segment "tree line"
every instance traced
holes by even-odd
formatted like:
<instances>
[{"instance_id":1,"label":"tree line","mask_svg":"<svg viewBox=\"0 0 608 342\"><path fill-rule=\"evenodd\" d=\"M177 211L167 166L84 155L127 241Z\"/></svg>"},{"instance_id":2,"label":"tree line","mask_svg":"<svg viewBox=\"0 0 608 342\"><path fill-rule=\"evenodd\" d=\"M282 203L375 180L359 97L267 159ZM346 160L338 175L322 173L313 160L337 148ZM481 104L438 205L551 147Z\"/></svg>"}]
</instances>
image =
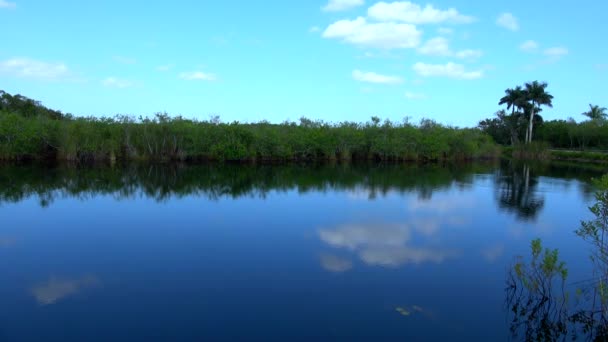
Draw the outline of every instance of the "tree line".
<instances>
[{"instance_id":1,"label":"tree line","mask_svg":"<svg viewBox=\"0 0 608 342\"><path fill-rule=\"evenodd\" d=\"M479 123L478 127L491 136L498 144L514 146L532 143L534 136L537 142L547 144L553 148L576 149L584 150L589 149L608 149L608 128L606 124L608 116L608 109L597 105L589 104L589 109L581 113L587 120L576 122L573 118L544 121L541 115L544 106L552 107L553 97L547 90L547 83L535 81L527 83L523 86L506 89L505 94L499 101L498 105L506 105L506 110L502 109L495 113L495 117L483 120Z\"/></svg>"},{"instance_id":2,"label":"tree line","mask_svg":"<svg viewBox=\"0 0 608 342\"><path fill-rule=\"evenodd\" d=\"M396 161L458 160L496 156L498 152L497 147L490 136L476 128L458 128L446 126L425 118L418 124L413 124L406 120L402 122L393 122L375 117L364 123L348 122L332 123L301 118L298 123L291 121L275 124L264 121L254 123L222 122L216 117L205 120L186 119L180 116L172 117L165 113L157 113L153 118L118 115L111 118L77 117L48 109L37 102L18 95L11 96L3 92L0 110L0 160L47 159L74 161L152 160L200 161L204 160L262 162L278 161L363 160Z\"/></svg>"}]
</instances>

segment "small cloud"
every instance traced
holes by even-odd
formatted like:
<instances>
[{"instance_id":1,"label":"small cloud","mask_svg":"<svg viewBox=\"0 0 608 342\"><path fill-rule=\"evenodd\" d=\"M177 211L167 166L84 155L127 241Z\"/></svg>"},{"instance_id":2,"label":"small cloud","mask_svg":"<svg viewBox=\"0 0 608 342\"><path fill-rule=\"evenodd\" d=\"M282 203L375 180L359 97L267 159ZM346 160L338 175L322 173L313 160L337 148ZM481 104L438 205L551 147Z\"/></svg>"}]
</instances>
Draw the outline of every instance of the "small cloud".
<instances>
[{"instance_id":1,"label":"small cloud","mask_svg":"<svg viewBox=\"0 0 608 342\"><path fill-rule=\"evenodd\" d=\"M4 61L0 61L0 73L6 74L18 77L45 80L59 80L64 79L70 75L68 68L64 63L45 62L28 58L13 58Z\"/></svg>"},{"instance_id":2,"label":"small cloud","mask_svg":"<svg viewBox=\"0 0 608 342\"><path fill-rule=\"evenodd\" d=\"M99 280L94 276L84 276L84 277L72 279L70 278L62 278L52 277L47 281L32 287L31 292L40 305L48 305L53 304L67 297L76 294L84 289L100 285L99 284Z\"/></svg>"},{"instance_id":3,"label":"small cloud","mask_svg":"<svg viewBox=\"0 0 608 342\"><path fill-rule=\"evenodd\" d=\"M124 79L122 79L114 77L108 77L102 81L102 84L107 87L121 88L127 88L131 87L135 85L134 82Z\"/></svg>"},{"instance_id":4,"label":"small cloud","mask_svg":"<svg viewBox=\"0 0 608 342\"><path fill-rule=\"evenodd\" d=\"M439 56L449 56L453 53L450 50L448 40L443 37L437 37L429 40L423 45L418 49L418 52L424 55Z\"/></svg>"},{"instance_id":5,"label":"small cloud","mask_svg":"<svg viewBox=\"0 0 608 342\"><path fill-rule=\"evenodd\" d=\"M0 0L0 8L3 8L12 9L16 8L16 3L7 1L8 0Z\"/></svg>"},{"instance_id":6,"label":"small cloud","mask_svg":"<svg viewBox=\"0 0 608 342\"><path fill-rule=\"evenodd\" d=\"M413 67L414 71L419 75L423 77L444 77L456 79L470 80L482 78L484 74L483 70L467 71L463 65L450 62L446 64L430 64L418 62Z\"/></svg>"},{"instance_id":7,"label":"small cloud","mask_svg":"<svg viewBox=\"0 0 608 342\"><path fill-rule=\"evenodd\" d=\"M349 270L354 266L350 260L338 257L333 255L327 254L322 254L320 257L320 262L322 267L327 271L341 273Z\"/></svg>"},{"instance_id":8,"label":"small cloud","mask_svg":"<svg viewBox=\"0 0 608 342\"><path fill-rule=\"evenodd\" d=\"M116 62L121 64L125 64L129 65L136 64L137 60L134 58L122 56L113 56L112 59Z\"/></svg>"},{"instance_id":9,"label":"small cloud","mask_svg":"<svg viewBox=\"0 0 608 342\"><path fill-rule=\"evenodd\" d=\"M428 97L424 94L420 93L416 93L407 91L406 93L405 91L405 96L407 99L414 100L422 100L427 98Z\"/></svg>"},{"instance_id":10,"label":"small cloud","mask_svg":"<svg viewBox=\"0 0 608 342\"><path fill-rule=\"evenodd\" d=\"M553 48L544 49L543 54L551 58L560 58L568 54L569 52L568 48L562 47L551 47Z\"/></svg>"},{"instance_id":11,"label":"small cloud","mask_svg":"<svg viewBox=\"0 0 608 342\"><path fill-rule=\"evenodd\" d=\"M330 0L326 5L322 7L322 11L329 12L334 12L345 11L357 7L364 5L364 0Z\"/></svg>"},{"instance_id":12,"label":"small cloud","mask_svg":"<svg viewBox=\"0 0 608 342\"><path fill-rule=\"evenodd\" d=\"M332 39L340 39L345 42L361 47L377 48L384 49L404 49L417 47L420 43L422 32L417 29L415 25L404 23L387 22L369 23L364 17L359 17L354 20L341 20L333 23L326 28L322 35L323 38Z\"/></svg>"},{"instance_id":13,"label":"small cloud","mask_svg":"<svg viewBox=\"0 0 608 342\"><path fill-rule=\"evenodd\" d=\"M519 29L519 24L517 19L513 14L509 13L503 13L497 18L496 23L499 26L507 29L513 31L518 31Z\"/></svg>"},{"instance_id":14,"label":"small cloud","mask_svg":"<svg viewBox=\"0 0 608 342\"><path fill-rule=\"evenodd\" d=\"M363 82L379 84L398 84L403 82L402 78L395 76L391 76L378 74L373 72L365 72L358 70L353 70L352 75L353 79L360 82Z\"/></svg>"},{"instance_id":15,"label":"small cloud","mask_svg":"<svg viewBox=\"0 0 608 342\"><path fill-rule=\"evenodd\" d=\"M382 1L375 4L368 9L368 16L373 19L385 22L401 22L413 24L432 24L445 23L464 24L471 23L475 21L474 17L461 14L454 8L450 8L446 10L439 10L428 3L424 8L417 4L407 1L398 1L387 3Z\"/></svg>"},{"instance_id":16,"label":"small cloud","mask_svg":"<svg viewBox=\"0 0 608 342\"><path fill-rule=\"evenodd\" d=\"M595 65L595 67L596 69L601 71L608 70L608 63L599 63Z\"/></svg>"},{"instance_id":17,"label":"small cloud","mask_svg":"<svg viewBox=\"0 0 608 342\"><path fill-rule=\"evenodd\" d=\"M419 53L425 55L447 57L456 57L462 59L475 59L481 57L482 53L480 50L475 50L471 49L463 50L455 52L451 51L448 40L443 37L436 37L429 40L422 46L418 50Z\"/></svg>"},{"instance_id":18,"label":"small cloud","mask_svg":"<svg viewBox=\"0 0 608 342\"><path fill-rule=\"evenodd\" d=\"M520 50L524 51L525 52L533 52L537 51L539 47L538 43L533 40L527 40L520 45Z\"/></svg>"},{"instance_id":19,"label":"small cloud","mask_svg":"<svg viewBox=\"0 0 608 342\"><path fill-rule=\"evenodd\" d=\"M161 65L156 67L156 70L162 72L166 72L171 70L174 66L174 64L167 64L165 65Z\"/></svg>"},{"instance_id":20,"label":"small cloud","mask_svg":"<svg viewBox=\"0 0 608 342\"><path fill-rule=\"evenodd\" d=\"M454 56L461 59L475 59L480 58L483 54L484 53L480 50L466 49L467 50L463 50L456 52Z\"/></svg>"},{"instance_id":21,"label":"small cloud","mask_svg":"<svg viewBox=\"0 0 608 342\"><path fill-rule=\"evenodd\" d=\"M318 26L313 26L311 27L310 27L308 31L311 33L314 33L322 31L320 30L322 29Z\"/></svg>"},{"instance_id":22,"label":"small cloud","mask_svg":"<svg viewBox=\"0 0 608 342\"><path fill-rule=\"evenodd\" d=\"M212 81L216 81L217 79L215 75L199 71L193 71L191 72L183 72L179 74L179 78L186 80L193 80Z\"/></svg>"}]
</instances>

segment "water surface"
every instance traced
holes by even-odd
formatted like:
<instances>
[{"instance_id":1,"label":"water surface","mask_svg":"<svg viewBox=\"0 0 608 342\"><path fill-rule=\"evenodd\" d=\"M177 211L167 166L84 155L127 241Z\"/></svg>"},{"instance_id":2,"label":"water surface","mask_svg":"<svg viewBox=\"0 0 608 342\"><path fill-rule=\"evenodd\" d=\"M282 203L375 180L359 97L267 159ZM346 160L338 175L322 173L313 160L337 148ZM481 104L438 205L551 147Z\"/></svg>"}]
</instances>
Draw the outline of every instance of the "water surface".
<instances>
[{"instance_id":1,"label":"water surface","mask_svg":"<svg viewBox=\"0 0 608 342\"><path fill-rule=\"evenodd\" d=\"M587 245L572 233L590 215L587 209L594 196L589 180L601 172L567 166L532 167L505 162L459 166L413 165L234 166L133 165L124 167L0 166L0 304L0 340L18 341L199 340L317 340L321 339L414 340L510 340L508 312L505 308L505 276L516 255L529 255L530 240L539 236L548 247L557 248L569 267L571 280L586 278L590 271Z\"/></svg>"}]
</instances>

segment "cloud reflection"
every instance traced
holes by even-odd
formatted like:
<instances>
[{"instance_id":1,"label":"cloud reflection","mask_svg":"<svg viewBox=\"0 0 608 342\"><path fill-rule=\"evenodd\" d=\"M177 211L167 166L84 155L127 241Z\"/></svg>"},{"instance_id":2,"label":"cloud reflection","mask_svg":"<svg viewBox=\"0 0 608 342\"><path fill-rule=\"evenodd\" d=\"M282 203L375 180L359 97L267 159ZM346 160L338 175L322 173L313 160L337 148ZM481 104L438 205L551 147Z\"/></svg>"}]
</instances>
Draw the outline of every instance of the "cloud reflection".
<instances>
[{"instance_id":1,"label":"cloud reflection","mask_svg":"<svg viewBox=\"0 0 608 342\"><path fill-rule=\"evenodd\" d=\"M89 275L78 278L60 278L52 276L48 281L38 284L31 289L31 292L40 305L48 305L53 304L65 298L75 294L87 288L90 288L99 285L99 281L95 276Z\"/></svg>"},{"instance_id":2,"label":"cloud reflection","mask_svg":"<svg viewBox=\"0 0 608 342\"><path fill-rule=\"evenodd\" d=\"M322 254L320 257L320 262L322 267L326 270L332 272L341 273L349 270L354 266L350 260L339 257L334 255L326 254Z\"/></svg>"},{"instance_id":3,"label":"cloud reflection","mask_svg":"<svg viewBox=\"0 0 608 342\"><path fill-rule=\"evenodd\" d=\"M432 221L423 224L419 222L412 228L407 224L344 225L331 229L321 229L318 234L321 240L332 247L346 249L354 251L364 263L374 266L391 267L396 267L406 264L419 264L427 262L441 263L447 258L457 253L440 248L412 246L411 242L413 230L424 232L424 236L435 232L439 224Z\"/></svg>"}]
</instances>

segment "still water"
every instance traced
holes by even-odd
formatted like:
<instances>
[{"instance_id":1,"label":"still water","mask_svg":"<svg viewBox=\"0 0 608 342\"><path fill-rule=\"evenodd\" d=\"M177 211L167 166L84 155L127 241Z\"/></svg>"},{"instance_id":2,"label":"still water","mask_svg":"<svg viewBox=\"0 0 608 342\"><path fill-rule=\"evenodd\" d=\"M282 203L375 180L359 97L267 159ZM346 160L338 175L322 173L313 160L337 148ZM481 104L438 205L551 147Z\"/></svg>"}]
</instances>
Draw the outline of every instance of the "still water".
<instances>
[{"instance_id":1,"label":"still water","mask_svg":"<svg viewBox=\"0 0 608 342\"><path fill-rule=\"evenodd\" d=\"M72 167L0 166L0 341L300 340L512 340L505 296L505 278L517 255L529 255L531 239L541 238L544 246L558 249L570 272L569 283L589 276L588 245L573 233L582 220L592 217L587 208L594 199L590 179L601 174L601 170L552 165L532 167L505 162L459 166L364 165L286 166L187 166L173 165L78 168Z\"/></svg>"}]
</instances>

